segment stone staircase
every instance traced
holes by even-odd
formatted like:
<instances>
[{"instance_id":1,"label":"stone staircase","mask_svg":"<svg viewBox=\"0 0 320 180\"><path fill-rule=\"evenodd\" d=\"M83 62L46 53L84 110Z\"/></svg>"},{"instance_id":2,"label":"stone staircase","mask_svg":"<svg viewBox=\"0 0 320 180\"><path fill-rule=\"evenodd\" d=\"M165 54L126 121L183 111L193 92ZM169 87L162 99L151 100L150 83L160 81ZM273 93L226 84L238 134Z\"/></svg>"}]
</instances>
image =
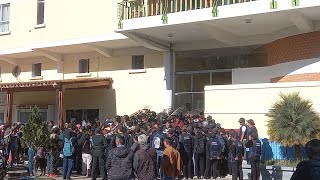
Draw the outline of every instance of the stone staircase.
<instances>
[{"instance_id":1,"label":"stone staircase","mask_svg":"<svg viewBox=\"0 0 320 180\"><path fill-rule=\"evenodd\" d=\"M31 178L24 178L22 177L27 177L28 175L28 170L27 166L23 165L18 165L18 166L10 168L8 170L6 174L6 175L5 179L14 180L29 179Z\"/></svg>"}]
</instances>

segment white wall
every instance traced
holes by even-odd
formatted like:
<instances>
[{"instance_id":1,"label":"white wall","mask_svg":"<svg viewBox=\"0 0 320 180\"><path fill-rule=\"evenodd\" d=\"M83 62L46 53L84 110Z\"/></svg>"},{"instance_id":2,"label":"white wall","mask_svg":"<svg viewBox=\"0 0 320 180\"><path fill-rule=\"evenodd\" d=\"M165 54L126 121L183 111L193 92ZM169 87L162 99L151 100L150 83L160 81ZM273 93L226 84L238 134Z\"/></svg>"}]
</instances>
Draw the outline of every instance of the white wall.
<instances>
[{"instance_id":1,"label":"white wall","mask_svg":"<svg viewBox=\"0 0 320 180\"><path fill-rule=\"evenodd\" d=\"M245 68L233 69L232 72L232 83L235 84L240 84L263 83L267 83L271 82L271 79L277 77L289 75L301 74L308 73L319 73L320 71L320 58L313 58L315 59L310 59L290 62L286 63L279 64L271 66L263 67Z\"/></svg>"},{"instance_id":2,"label":"white wall","mask_svg":"<svg viewBox=\"0 0 320 180\"><path fill-rule=\"evenodd\" d=\"M205 86L205 114L211 116L226 129L238 129L239 125L238 121L241 116L247 120L253 119L259 132L259 136L262 138L267 138L267 127L266 127L268 119L265 115L266 115L271 107L279 98L279 93L285 93L300 92L300 95L304 98L312 101L314 109L318 112L320 112L320 96L318 95L320 90L320 81L315 81L311 82L301 82L279 83L271 83L249 84L230 85L210 86Z\"/></svg>"}]
</instances>

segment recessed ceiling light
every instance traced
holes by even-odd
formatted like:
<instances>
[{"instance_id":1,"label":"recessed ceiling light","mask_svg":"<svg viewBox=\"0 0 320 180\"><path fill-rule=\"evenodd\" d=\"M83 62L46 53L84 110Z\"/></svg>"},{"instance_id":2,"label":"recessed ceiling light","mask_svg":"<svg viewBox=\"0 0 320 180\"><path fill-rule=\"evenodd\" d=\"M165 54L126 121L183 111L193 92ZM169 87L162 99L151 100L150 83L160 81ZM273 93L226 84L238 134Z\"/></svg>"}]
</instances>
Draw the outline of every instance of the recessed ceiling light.
<instances>
[{"instance_id":1,"label":"recessed ceiling light","mask_svg":"<svg viewBox=\"0 0 320 180\"><path fill-rule=\"evenodd\" d=\"M246 20L245 18L245 22L249 24L250 23L252 23L252 19L251 18L247 18Z\"/></svg>"},{"instance_id":2,"label":"recessed ceiling light","mask_svg":"<svg viewBox=\"0 0 320 180\"><path fill-rule=\"evenodd\" d=\"M169 33L168 36L169 37L171 38L175 35L173 33Z\"/></svg>"}]
</instances>

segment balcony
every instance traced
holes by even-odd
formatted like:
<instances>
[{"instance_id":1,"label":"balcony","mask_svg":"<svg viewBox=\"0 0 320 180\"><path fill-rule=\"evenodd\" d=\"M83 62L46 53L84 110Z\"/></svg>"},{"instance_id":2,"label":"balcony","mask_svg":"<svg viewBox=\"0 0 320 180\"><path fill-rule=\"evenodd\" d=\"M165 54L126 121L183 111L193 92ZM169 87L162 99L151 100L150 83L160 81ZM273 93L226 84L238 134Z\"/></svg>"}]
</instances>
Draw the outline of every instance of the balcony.
<instances>
[{"instance_id":1,"label":"balcony","mask_svg":"<svg viewBox=\"0 0 320 180\"><path fill-rule=\"evenodd\" d=\"M298 34L311 32L320 30L320 0L219 0L123 0L118 6L118 19L116 32L120 33L141 44L146 47L164 51L169 50L170 44L174 44L174 50L181 51L200 49L205 49L247 46L254 46L268 43L281 38Z\"/></svg>"},{"instance_id":2,"label":"balcony","mask_svg":"<svg viewBox=\"0 0 320 180\"><path fill-rule=\"evenodd\" d=\"M249 2L257 0L124 0L118 4L118 19L124 20L137 18L144 17L160 15L166 14L193 10L200 9L211 8L219 6L228 5Z\"/></svg>"}]
</instances>

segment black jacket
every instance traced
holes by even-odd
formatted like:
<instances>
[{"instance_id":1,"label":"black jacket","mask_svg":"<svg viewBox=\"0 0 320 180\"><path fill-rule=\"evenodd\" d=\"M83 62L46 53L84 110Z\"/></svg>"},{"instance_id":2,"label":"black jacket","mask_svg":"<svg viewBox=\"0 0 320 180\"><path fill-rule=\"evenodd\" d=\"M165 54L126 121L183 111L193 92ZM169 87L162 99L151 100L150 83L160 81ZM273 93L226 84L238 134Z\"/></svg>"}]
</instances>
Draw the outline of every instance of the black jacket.
<instances>
[{"instance_id":1,"label":"black jacket","mask_svg":"<svg viewBox=\"0 0 320 180\"><path fill-rule=\"evenodd\" d=\"M291 180L319 180L320 178L320 160L307 160L300 162L297 166L297 168L293 175L292 174Z\"/></svg>"},{"instance_id":2,"label":"black jacket","mask_svg":"<svg viewBox=\"0 0 320 180\"><path fill-rule=\"evenodd\" d=\"M111 180L115 179L129 179L133 177L133 159L134 155L133 151L129 148L123 147L117 147L109 151L109 153L107 159L107 166L108 176Z\"/></svg>"}]
</instances>

